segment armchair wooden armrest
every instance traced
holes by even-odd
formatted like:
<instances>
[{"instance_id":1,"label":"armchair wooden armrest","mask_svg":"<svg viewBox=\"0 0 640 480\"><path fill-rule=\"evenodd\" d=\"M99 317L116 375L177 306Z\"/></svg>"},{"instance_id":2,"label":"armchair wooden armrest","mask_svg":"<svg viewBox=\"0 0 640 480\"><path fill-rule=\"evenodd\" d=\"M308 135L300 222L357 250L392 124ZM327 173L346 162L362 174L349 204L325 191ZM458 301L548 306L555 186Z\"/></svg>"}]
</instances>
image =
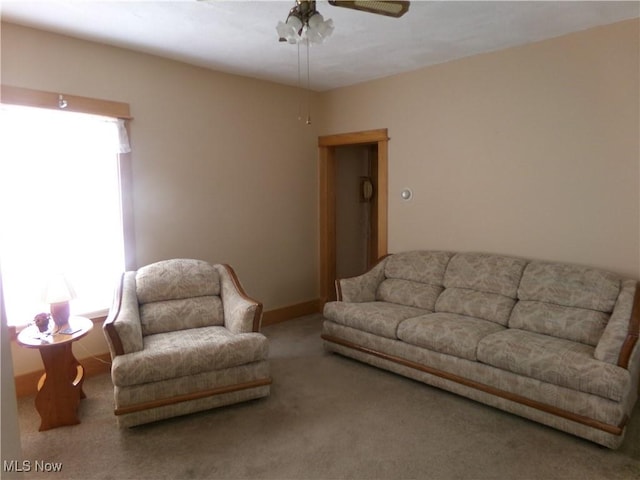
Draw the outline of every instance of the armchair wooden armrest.
<instances>
[{"instance_id":1,"label":"armchair wooden armrest","mask_svg":"<svg viewBox=\"0 0 640 480\"><path fill-rule=\"evenodd\" d=\"M244 290L236 274L232 267L226 264L219 264L215 266L220 275L221 297L223 305L225 327L234 333L260 332L263 307L262 303L248 296Z\"/></svg>"},{"instance_id":2,"label":"armchair wooden armrest","mask_svg":"<svg viewBox=\"0 0 640 480\"><path fill-rule=\"evenodd\" d=\"M112 358L116 356L135 351L142 350L143 346L141 326L136 293L135 278L135 272L124 272L121 276L115 290L113 303L103 327Z\"/></svg>"}]
</instances>

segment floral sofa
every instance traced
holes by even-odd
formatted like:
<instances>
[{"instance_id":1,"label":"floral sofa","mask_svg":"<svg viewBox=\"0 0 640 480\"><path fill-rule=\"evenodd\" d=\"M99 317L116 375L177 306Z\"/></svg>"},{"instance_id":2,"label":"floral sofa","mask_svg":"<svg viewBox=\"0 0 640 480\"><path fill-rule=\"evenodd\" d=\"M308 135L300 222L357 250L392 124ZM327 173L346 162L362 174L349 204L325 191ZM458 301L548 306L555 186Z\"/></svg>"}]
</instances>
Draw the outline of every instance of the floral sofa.
<instances>
[{"instance_id":1,"label":"floral sofa","mask_svg":"<svg viewBox=\"0 0 640 480\"><path fill-rule=\"evenodd\" d=\"M640 297L637 280L625 279L606 271L574 265L536 261L490 254L435 251L411 251L387 256L364 275L336 281L338 301L325 304L322 337L326 349L490 405L584 438L610 448L616 448L622 443L629 418L637 399L640 373L640 345L638 338L640 319Z\"/></svg>"},{"instance_id":2,"label":"floral sofa","mask_svg":"<svg viewBox=\"0 0 640 480\"><path fill-rule=\"evenodd\" d=\"M271 380L269 371L267 338L259 332L263 305L247 296L230 266L221 264L215 265L196 259L172 259L155 263L123 274L117 288L113 305L103 327L112 358L111 376L114 385L115 413L119 426L128 427L269 395Z\"/></svg>"}]
</instances>

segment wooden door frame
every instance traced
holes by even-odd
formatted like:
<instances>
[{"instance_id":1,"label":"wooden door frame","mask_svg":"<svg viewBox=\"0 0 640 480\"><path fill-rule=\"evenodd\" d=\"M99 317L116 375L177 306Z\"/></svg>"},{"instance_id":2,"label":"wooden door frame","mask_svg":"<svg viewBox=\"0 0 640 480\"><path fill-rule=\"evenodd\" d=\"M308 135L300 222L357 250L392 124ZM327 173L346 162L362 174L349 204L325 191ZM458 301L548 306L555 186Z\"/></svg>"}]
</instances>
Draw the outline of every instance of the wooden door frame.
<instances>
[{"instance_id":1,"label":"wooden door frame","mask_svg":"<svg viewBox=\"0 0 640 480\"><path fill-rule=\"evenodd\" d=\"M376 191L372 221L377 226L373 230L374 235L375 257L380 258L388 253L388 133L387 129L372 130L332 135L318 137L319 155L319 217L320 221L319 230L319 257L320 297L322 304L335 299L336 259L336 165L335 148L341 146L364 145L377 145L378 156L377 161L377 171L371 173L377 180Z\"/></svg>"}]
</instances>

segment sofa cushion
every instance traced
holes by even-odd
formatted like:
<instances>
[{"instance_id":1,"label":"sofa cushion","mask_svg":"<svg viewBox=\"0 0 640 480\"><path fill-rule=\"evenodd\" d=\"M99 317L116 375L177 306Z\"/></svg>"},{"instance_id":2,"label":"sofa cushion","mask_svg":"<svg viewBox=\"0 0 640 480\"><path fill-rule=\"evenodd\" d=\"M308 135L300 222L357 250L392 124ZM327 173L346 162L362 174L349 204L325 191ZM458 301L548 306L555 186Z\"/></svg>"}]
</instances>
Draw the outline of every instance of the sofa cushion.
<instances>
[{"instance_id":1,"label":"sofa cushion","mask_svg":"<svg viewBox=\"0 0 640 480\"><path fill-rule=\"evenodd\" d=\"M385 266L385 274L386 278L397 278L402 279L439 286L442 286L445 270L452 254L450 252L436 251L411 251L394 254L388 257Z\"/></svg>"},{"instance_id":2,"label":"sofa cushion","mask_svg":"<svg viewBox=\"0 0 640 480\"><path fill-rule=\"evenodd\" d=\"M365 302L361 303L329 302L324 306L324 316L328 319L340 324L357 329L385 337L395 339L398 325L404 319L425 314L426 310L408 306L385 302Z\"/></svg>"},{"instance_id":3,"label":"sofa cushion","mask_svg":"<svg viewBox=\"0 0 640 480\"><path fill-rule=\"evenodd\" d=\"M498 255L479 253L458 253L452 257L447 267L444 279L444 287L449 288L458 288L474 290L502 295L507 297L516 298L517 291L523 270L527 262L523 259Z\"/></svg>"},{"instance_id":4,"label":"sofa cushion","mask_svg":"<svg viewBox=\"0 0 640 480\"><path fill-rule=\"evenodd\" d=\"M508 322L515 300L509 297L497 294L459 288L446 288L438 298L435 307L435 312L443 312L459 314L491 321L506 326Z\"/></svg>"},{"instance_id":5,"label":"sofa cushion","mask_svg":"<svg viewBox=\"0 0 640 480\"><path fill-rule=\"evenodd\" d=\"M398 338L404 342L438 352L475 361L478 342L487 335L504 330L505 328L493 322L461 315L446 313L434 313L405 320L401 322L398 328Z\"/></svg>"},{"instance_id":6,"label":"sofa cushion","mask_svg":"<svg viewBox=\"0 0 640 480\"><path fill-rule=\"evenodd\" d=\"M144 350L130 354L117 356L112 363L112 378L115 386L128 386L192 375L215 370L220 370L266 359L268 355L268 345L266 337L258 333L233 334L223 327L207 327L150 335L144 338Z\"/></svg>"},{"instance_id":7,"label":"sofa cushion","mask_svg":"<svg viewBox=\"0 0 640 480\"><path fill-rule=\"evenodd\" d=\"M139 310L143 336L159 333L209 326L224 326L224 318L222 302L219 296L203 296L195 298L161 301L140 305Z\"/></svg>"},{"instance_id":8,"label":"sofa cushion","mask_svg":"<svg viewBox=\"0 0 640 480\"><path fill-rule=\"evenodd\" d=\"M596 346L608 322L609 314L593 310L557 305L549 303L530 301L520 301L514 308L509 321L509 327L535 332L586 344Z\"/></svg>"},{"instance_id":9,"label":"sofa cushion","mask_svg":"<svg viewBox=\"0 0 640 480\"><path fill-rule=\"evenodd\" d=\"M479 342L477 356L479 361L510 372L534 378L541 381L596 395L615 401L620 401L626 394L631 386L629 371L611 364L596 360L593 356L594 348L584 344L527 331L512 328L486 336Z\"/></svg>"},{"instance_id":10,"label":"sofa cushion","mask_svg":"<svg viewBox=\"0 0 640 480\"><path fill-rule=\"evenodd\" d=\"M139 303L143 304L153 302L203 296L220 295L220 282L219 275L214 266L202 260L190 259L172 259L154 263L140 268L136 273L136 290Z\"/></svg>"},{"instance_id":11,"label":"sofa cushion","mask_svg":"<svg viewBox=\"0 0 640 480\"><path fill-rule=\"evenodd\" d=\"M382 281L378 288L377 299L381 301L394 303L411 306L433 311L437 299L442 291L442 287L404 279L394 278L389 278Z\"/></svg>"},{"instance_id":12,"label":"sofa cushion","mask_svg":"<svg viewBox=\"0 0 640 480\"><path fill-rule=\"evenodd\" d=\"M621 286L621 279L615 274L597 269L566 264L541 262L531 262L526 266L518 291L518 299L523 300L539 301L571 307L576 307L606 312L611 312L618 296Z\"/></svg>"}]
</instances>

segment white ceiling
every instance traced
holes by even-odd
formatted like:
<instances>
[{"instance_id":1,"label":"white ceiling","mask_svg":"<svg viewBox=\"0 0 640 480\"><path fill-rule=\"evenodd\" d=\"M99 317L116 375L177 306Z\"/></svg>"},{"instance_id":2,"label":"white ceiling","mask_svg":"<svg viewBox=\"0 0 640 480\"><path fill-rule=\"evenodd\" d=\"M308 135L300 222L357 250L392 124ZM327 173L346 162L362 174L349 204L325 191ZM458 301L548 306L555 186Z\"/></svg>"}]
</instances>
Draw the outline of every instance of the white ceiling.
<instances>
[{"instance_id":1,"label":"white ceiling","mask_svg":"<svg viewBox=\"0 0 640 480\"><path fill-rule=\"evenodd\" d=\"M412 1L409 12L399 19L334 7L323 0L318 0L317 8L325 17L333 19L335 30L324 44L311 46L311 89L321 91L383 77L475 54L498 50L640 16L640 2L578 1L493 2L477 1ZM279 42L275 27L279 20L285 20L294 0L268 0L90 1L41 1L3 0L0 4L2 20L161 56L216 70L297 86L297 46Z\"/></svg>"}]
</instances>

